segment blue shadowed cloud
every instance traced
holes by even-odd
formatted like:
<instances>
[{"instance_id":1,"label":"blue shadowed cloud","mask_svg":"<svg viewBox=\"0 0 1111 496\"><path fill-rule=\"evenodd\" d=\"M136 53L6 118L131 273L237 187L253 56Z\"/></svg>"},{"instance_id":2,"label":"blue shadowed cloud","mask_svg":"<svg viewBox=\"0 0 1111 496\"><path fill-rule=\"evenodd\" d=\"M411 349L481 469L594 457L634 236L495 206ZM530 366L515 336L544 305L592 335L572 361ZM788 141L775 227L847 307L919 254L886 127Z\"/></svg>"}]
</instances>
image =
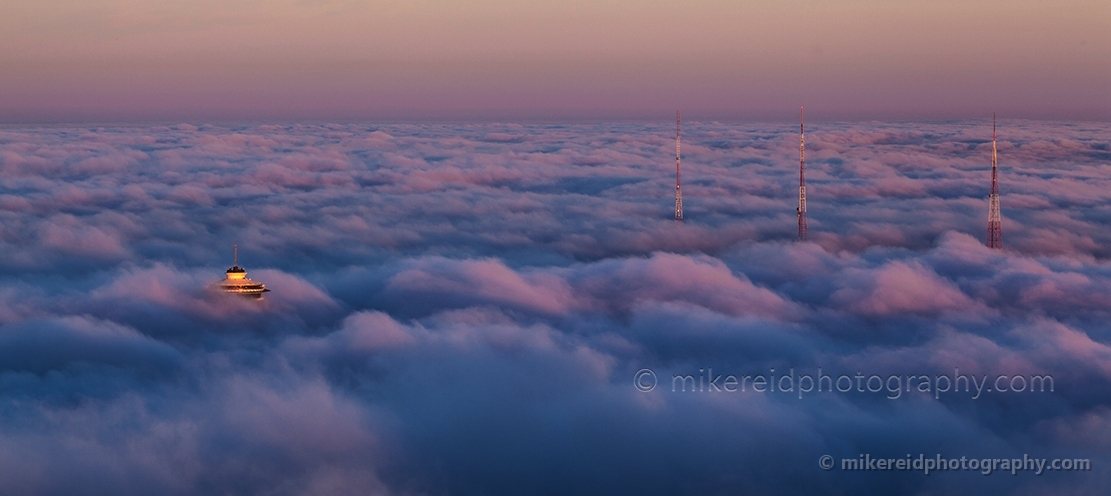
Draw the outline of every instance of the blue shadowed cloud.
<instances>
[{"instance_id":1,"label":"blue shadowed cloud","mask_svg":"<svg viewBox=\"0 0 1111 496\"><path fill-rule=\"evenodd\" d=\"M1107 485L1111 418L1111 265L1109 125L1001 121L999 150L1005 252L985 248L991 123L964 121L941 123L830 123L807 127L809 243L794 243L798 139L792 126L684 122L684 224L671 220L674 143L671 124L525 125L343 125L6 128L0 131L0 451L0 480L9 494L121 493L608 494L1092 493ZM877 393L672 393L673 376L717 374L828 374L1054 376L1054 392L981 395L883 390ZM865 452L877 457L929 456L1091 458L1094 470L1041 475L822 471L818 456L855 457ZM231 244L240 245L239 263L272 290L262 302L231 298L207 289L231 263ZM655 370L660 385L648 393L635 389L632 376L643 367Z\"/></svg>"}]
</instances>

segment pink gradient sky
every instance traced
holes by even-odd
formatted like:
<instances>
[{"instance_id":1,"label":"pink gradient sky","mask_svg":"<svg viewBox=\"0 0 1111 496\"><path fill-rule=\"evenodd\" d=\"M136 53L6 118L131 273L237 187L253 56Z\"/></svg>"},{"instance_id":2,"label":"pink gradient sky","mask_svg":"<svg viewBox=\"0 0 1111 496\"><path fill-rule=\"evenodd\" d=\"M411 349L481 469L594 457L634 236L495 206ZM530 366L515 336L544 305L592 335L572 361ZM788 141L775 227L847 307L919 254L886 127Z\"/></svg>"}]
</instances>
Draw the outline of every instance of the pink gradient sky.
<instances>
[{"instance_id":1,"label":"pink gradient sky","mask_svg":"<svg viewBox=\"0 0 1111 496\"><path fill-rule=\"evenodd\" d=\"M1111 120L1111 2L1093 0L881 1L606 0L554 2L491 0L330 1L282 0L259 2L116 0L19 0L0 4L0 122L213 119L654 119L680 106L693 119L786 119L802 104L815 119L982 117L994 109L1010 117Z\"/></svg>"}]
</instances>

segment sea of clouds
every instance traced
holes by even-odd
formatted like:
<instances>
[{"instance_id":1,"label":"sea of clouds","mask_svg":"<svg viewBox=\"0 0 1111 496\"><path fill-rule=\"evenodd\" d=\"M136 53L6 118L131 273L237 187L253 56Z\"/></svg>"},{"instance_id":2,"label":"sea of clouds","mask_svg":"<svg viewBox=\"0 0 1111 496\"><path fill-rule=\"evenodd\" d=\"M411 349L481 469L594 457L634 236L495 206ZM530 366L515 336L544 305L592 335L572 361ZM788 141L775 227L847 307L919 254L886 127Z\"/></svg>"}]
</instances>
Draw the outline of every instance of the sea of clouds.
<instances>
[{"instance_id":1,"label":"sea of clouds","mask_svg":"<svg viewBox=\"0 0 1111 496\"><path fill-rule=\"evenodd\" d=\"M984 248L991 153L991 121L924 123L815 123L807 131L807 164L810 243L796 243L798 129L792 125L693 123L683 125L684 223L673 221L674 129L667 124L302 125L0 128L0 493L14 494L1096 494L1111 482L1111 125L1002 120L998 136L1004 252ZM1053 392L973 394L910 391L899 393L672 392L673 375L818 373L837 375L1052 375ZM865 453L873 457L1090 458L1092 471L1003 474L825 471L818 457L853 458ZM233 243L249 276L273 289L261 302L210 292L230 264ZM645 393L633 377L640 369L653 369L660 384Z\"/></svg>"}]
</instances>

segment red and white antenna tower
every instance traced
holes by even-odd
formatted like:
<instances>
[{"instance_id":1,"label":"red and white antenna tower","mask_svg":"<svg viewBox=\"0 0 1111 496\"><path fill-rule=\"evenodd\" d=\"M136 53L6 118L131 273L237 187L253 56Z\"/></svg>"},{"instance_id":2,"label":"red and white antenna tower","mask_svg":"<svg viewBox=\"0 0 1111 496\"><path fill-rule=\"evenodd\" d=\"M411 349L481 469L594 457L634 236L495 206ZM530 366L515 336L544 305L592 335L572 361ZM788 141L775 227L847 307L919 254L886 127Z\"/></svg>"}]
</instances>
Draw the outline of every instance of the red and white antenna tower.
<instances>
[{"instance_id":1,"label":"red and white antenna tower","mask_svg":"<svg viewBox=\"0 0 1111 496\"><path fill-rule=\"evenodd\" d=\"M997 174L996 119L994 111L993 114L992 161L991 182L991 186L989 198L989 207L988 226L987 247L995 249L1002 249L1001 232L1001 220Z\"/></svg>"},{"instance_id":2,"label":"red and white antenna tower","mask_svg":"<svg viewBox=\"0 0 1111 496\"><path fill-rule=\"evenodd\" d=\"M675 220L679 221L683 221L683 209L681 187L680 151L680 137L681 115L679 110L677 110L676 137L676 169L675 204Z\"/></svg>"},{"instance_id":3,"label":"red and white antenna tower","mask_svg":"<svg viewBox=\"0 0 1111 496\"><path fill-rule=\"evenodd\" d=\"M800 156L799 179L799 201L797 209L798 223L798 241L807 241L806 195L805 176L805 148L804 117L803 108L800 106Z\"/></svg>"}]
</instances>

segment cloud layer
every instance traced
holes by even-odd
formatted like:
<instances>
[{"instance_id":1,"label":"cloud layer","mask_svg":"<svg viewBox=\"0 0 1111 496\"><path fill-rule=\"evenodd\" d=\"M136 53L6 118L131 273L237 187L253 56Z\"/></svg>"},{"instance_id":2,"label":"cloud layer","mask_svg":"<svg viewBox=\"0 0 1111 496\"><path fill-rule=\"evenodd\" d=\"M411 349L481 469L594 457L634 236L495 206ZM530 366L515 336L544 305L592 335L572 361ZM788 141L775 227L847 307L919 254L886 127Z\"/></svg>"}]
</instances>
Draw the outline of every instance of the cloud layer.
<instances>
[{"instance_id":1,"label":"cloud layer","mask_svg":"<svg viewBox=\"0 0 1111 496\"><path fill-rule=\"evenodd\" d=\"M779 126L694 123L684 126L685 223L671 221L673 140L667 125L295 125L0 129L0 478L7 493L532 494L881 493L1086 494L1107 486L1111 416L1111 294L1110 125L1002 121L999 146L1005 252L985 249L991 123L820 124L808 134L810 243L794 243L798 136ZM673 376L709 374L876 374L881 375L1053 375L1054 391L971 394L900 389L875 392L672 392ZM818 457L854 458L863 453L886 458L937 454L958 458L1091 458L1093 471L1017 474L822 471ZM208 291L228 265L233 242L248 273L274 290L257 303ZM633 387L636 371L654 369L660 384L650 393Z\"/></svg>"}]
</instances>

